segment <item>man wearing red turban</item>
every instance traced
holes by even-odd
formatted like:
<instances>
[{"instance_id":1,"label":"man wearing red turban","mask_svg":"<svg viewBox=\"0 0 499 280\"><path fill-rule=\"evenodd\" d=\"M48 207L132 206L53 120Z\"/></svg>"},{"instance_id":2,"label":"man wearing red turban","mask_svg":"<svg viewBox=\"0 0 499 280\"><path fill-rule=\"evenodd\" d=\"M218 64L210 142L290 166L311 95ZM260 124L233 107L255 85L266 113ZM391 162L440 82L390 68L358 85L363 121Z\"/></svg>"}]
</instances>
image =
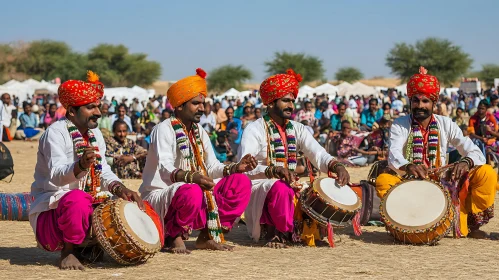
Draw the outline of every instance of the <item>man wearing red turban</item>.
<instances>
[{"instance_id":1,"label":"man wearing red turban","mask_svg":"<svg viewBox=\"0 0 499 280\"><path fill-rule=\"evenodd\" d=\"M266 245L270 247L283 248L287 242L293 242L292 237L295 222L295 192L291 186L295 186L296 177L297 153L301 152L318 168L323 172L330 172L337 173L339 185L346 185L349 181L349 175L345 167L335 160L313 137L305 128L303 124L290 120L294 109L294 103L298 94L299 82L303 79L290 68L286 74L279 74L269 77L261 84L260 95L267 108L267 115L248 125L244 130L238 155L244 155L249 154L255 156L258 164L255 170L247 173L252 181L252 194L250 202L245 212L245 220L250 235L256 242L260 237L260 228L261 224L267 227ZM316 232L311 230L303 230L302 241L309 245L314 245L314 236Z\"/></svg>"},{"instance_id":2,"label":"man wearing red turban","mask_svg":"<svg viewBox=\"0 0 499 280\"><path fill-rule=\"evenodd\" d=\"M477 229L493 216L493 206L496 192L497 176L491 166L486 164L485 156L469 137L464 137L461 130L450 118L433 114L433 109L439 97L440 87L438 80L435 76L429 75L424 67L420 67L419 73L412 76L407 85L407 93L410 100L411 114L395 119L390 131L389 157L388 161L391 168L400 175L404 175L410 178L425 179L429 174L430 169L440 168L446 166L446 155L447 147L451 145L457 149L463 158L452 169L452 178L450 183L464 186L459 195L461 207L460 217L455 225L457 235L477 237L485 235ZM376 181L376 189L379 197L383 197L392 186L400 182L400 177L384 173L379 176Z\"/></svg>"},{"instance_id":3,"label":"man wearing red turban","mask_svg":"<svg viewBox=\"0 0 499 280\"><path fill-rule=\"evenodd\" d=\"M66 117L53 123L48 128L40 139L38 151L38 156L34 176L35 180L31 187L31 193L35 199L30 208L29 219L40 247L48 251L61 251L60 269L84 269L74 251L77 245L83 243L90 228L90 218L93 211L92 204L100 203L110 198L112 194L124 199L136 201L142 209L144 206L138 194L126 188L118 178L111 170L105 159L106 144L100 131L97 127L97 121L101 114L99 109L104 87L99 81L97 75L89 70L87 82L75 80L68 80L60 86L58 92L61 103L67 110Z\"/></svg>"}]
</instances>

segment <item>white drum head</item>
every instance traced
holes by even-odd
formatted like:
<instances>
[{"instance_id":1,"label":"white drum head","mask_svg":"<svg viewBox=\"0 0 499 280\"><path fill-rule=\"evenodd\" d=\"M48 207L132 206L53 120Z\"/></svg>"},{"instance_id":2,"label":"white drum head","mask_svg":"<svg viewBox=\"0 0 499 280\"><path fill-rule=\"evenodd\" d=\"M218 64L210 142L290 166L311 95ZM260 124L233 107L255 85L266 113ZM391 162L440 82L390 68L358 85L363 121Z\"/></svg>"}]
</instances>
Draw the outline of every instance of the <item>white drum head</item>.
<instances>
[{"instance_id":1,"label":"white drum head","mask_svg":"<svg viewBox=\"0 0 499 280\"><path fill-rule=\"evenodd\" d=\"M323 194L325 194L330 199L336 202L348 206L352 206L358 203L358 197L354 191L350 187L346 186L340 186L336 183L335 179L329 178L325 178L320 181L320 185L318 186Z\"/></svg>"},{"instance_id":2,"label":"white drum head","mask_svg":"<svg viewBox=\"0 0 499 280\"><path fill-rule=\"evenodd\" d=\"M135 235L141 239L145 242L151 244L157 244L160 240L159 233L157 228L152 219L144 212L140 210L138 206L134 203L126 203L124 207L124 216L128 225Z\"/></svg>"},{"instance_id":3,"label":"white drum head","mask_svg":"<svg viewBox=\"0 0 499 280\"><path fill-rule=\"evenodd\" d=\"M433 183L425 181L410 181L401 184L391 191L386 198L385 203L386 214L396 223L403 226L417 227L421 227L432 224L437 221L446 210L446 197L440 188Z\"/></svg>"}]
</instances>

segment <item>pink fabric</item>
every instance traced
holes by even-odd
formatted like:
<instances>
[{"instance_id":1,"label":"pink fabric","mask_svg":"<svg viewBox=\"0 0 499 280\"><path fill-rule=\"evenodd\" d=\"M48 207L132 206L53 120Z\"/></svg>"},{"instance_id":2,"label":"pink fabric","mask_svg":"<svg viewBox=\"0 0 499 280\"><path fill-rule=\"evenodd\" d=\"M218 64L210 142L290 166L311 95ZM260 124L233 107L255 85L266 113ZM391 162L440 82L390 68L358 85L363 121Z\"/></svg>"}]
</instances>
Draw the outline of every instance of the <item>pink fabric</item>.
<instances>
[{"instance_id":1,"label":"pink fabric","mask_svg":"<svg viewBox=\"0 0 499 280\"><path fill-rule=\"evenodd\" d=\"M207 208L202 189L196 184L185 184L178 189L175 194L170 205L165 218L165 235L173 237L182 235L185 240L192 230L197 230L205 228ZM216 184L213 191L218 208L221 223L224 228L231 229L234 222L243 213L249 202L251 194L251 181L245 174L234 174L224 178Z\"/></svg>"},{"instance_id":2,"label":"pink fabric","mask_svg":"<svg viewBox=\"0 0 499 280\"><path fill-rule=\"evenodd\" d=\"M288 232L293 232L294 224L294 200L295 192L288 184L280 180L274 183L274 184L267 194L261 218L259 223L275 226L278 231L283 233Z\"/></svg>"},{"instance_id":3,"label":"pink fabric","mask_svg":"<svg viewBox=\"0 0 499 280\"><path fill-rule=\"evenodd\" d=\"M58 251L62 249L65 242L75 244L81 244L85 238L90 226L90 218L93 212L92 203L92 197L88 194L80 190L72 190L63 196L60 200L57 208L43 212L37 218L36 237L39 244L47 251Z\"/></svg>"}]
</instances>

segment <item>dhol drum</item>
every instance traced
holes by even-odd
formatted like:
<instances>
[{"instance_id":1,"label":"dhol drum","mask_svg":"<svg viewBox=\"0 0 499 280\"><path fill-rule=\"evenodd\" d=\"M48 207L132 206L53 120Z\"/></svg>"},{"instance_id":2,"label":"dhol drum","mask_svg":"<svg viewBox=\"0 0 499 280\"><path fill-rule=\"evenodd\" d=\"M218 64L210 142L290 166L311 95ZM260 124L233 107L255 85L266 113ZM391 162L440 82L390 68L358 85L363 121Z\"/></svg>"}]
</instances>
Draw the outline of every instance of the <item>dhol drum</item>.
<instances>
[{"instance_id":1,"label":"dhol drum","mask_svg":"<svg viewBox=\"0 0 499 280\"><path fill-rule=\"evenodd\" d=\"M344 227L350 225L351 221L362 206L361 201L355 192L348 186L339 186L333 178L322 178L320 179L316 179L310 187L304 190L300 198L303 211L309 216L315 220L321 225L327 227L328 222L337 227Z\"/></svg>"},{"instance_id":2,"label":"dhol drum","mask_svg":"<svg viewBox=\"0 0 499 280\"><path fill-rule=\"evenodd\" d=\"M29 216L30 206L34 199L31 195L31 193L26 192L22 193L0 193L0 220L23 221L29 221Z\"/></svg>"},{"instance_id":3,"label":"dhol drum","mask_svg":"<svg viewBox=\"0 0 499 280\"><path fill-rule=\"evenodd\" d=\"M151 257L161 249L161 237L157 226L152 218L144 212L134 203L120 199L116 200L111 200L101 204L94 211L92 217L92 229L100 245L104 250L108 254L119 263L125 265L132 265L144 263Z\"/></svg>"},{"instance_id":4,"label":"dhol drum","mask_svg":"<svg viewBox=\"0 0 499 280\"><path fill-rule=\"evenodd\" d=\"M380 212L382 221L384 222L387 230L396 239L404 243L415 244L426 244L431 245L435 244L444 236L448 234L451 229L456 215L455 214L450 194L440 184L433 181L409 180L400 183L392 187L383 198L380 205Z\"/></svg>"}]
</instances>

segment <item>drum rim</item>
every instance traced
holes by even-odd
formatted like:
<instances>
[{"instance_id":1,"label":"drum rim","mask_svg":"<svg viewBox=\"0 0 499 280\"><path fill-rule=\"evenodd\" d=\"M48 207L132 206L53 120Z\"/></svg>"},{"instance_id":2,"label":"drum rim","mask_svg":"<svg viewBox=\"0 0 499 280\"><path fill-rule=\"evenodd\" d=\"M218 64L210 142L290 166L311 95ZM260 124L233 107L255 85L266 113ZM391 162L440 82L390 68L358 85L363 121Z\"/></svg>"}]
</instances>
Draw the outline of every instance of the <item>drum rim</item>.
<instances>
[{"instance_id":1,"label":"drum rim","mask_svg":"<svg viewBox=\"0 0 499 280\"><path fill-rule=\"evenodd\" d=\"M119 209L118 216L126 230L126 233L131 235L133 241L140 244L139 246L144 249L146 249L144 251L148 253L151 252L157 252L161 247L161 237L158 231L158 240L159 241L154 244L148 243L146 242L141 238L133 231L131 229L130 225L129 225L127 220L124 215L124 207L128 204L134 202L132 202L127 201L119 199L122 201L116 206L120 208ZM151 220L154 226L154 229L158 230L157 229L151 217Z\"/></svg>"},{"instance_id":2,"label":"drum rim","mask_svg":"<svg viewBox=\"0 0 499 280\"><path fill-rule=\"evenodd\" d=\"M338 208L346 211L353 212L358 211L362 207L362 203L359 197L356 192L352 190L352 191L355 195L357 197L357 201L355 204L351 205L346 205L335 201L331 199L324 193L322 189L318 187L323 179L331 179L335 180L335 179L327 177L325 178L316 179L313 183L311 187L313 191L319 194L319 198L325 202L327 204ZM341 187L347 187L351 189L350 186L346 185Z\"/></svg>"},{"instance_id":3,"label":"drum rim","mask_svg":"<svg viewBox=\"0 0 499 280\"><path fill-rule=\"evenodd\" d=\"M384 221L385 225L395 230L399 230L400 229L415 233L422 230L426 230L433 227L437 227L447 219L448 219L450 214L449 212L452 211L452 201L449 193L440 183L433 180L403 180L390 188L385 195L381 200L380 205L380 216ZM446 211L440 214L438 218L427 224L420 226L410 226L402 225L394 221L386 211L386 200L391 192L398 187L403 184L407 183L412 181L416 181L420 182L422 181L430 183L436 185L441 191L445 197L445 202L446 204L444 208ZM453 218L455 220L455 214Z\"/></svg>"}]
</instances>

